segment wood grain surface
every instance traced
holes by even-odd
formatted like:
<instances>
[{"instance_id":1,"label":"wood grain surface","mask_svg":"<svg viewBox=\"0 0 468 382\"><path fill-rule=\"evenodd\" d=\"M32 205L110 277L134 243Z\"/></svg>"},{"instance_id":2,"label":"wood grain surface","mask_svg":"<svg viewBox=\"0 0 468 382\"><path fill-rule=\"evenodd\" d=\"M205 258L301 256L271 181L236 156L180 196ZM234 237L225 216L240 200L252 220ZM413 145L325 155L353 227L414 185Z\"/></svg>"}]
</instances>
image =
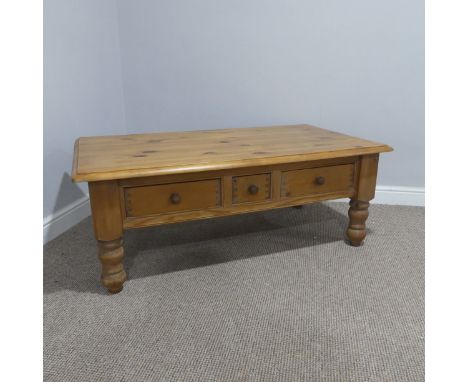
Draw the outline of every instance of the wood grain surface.
<instances>
[{"instance_id":1,"label":"wood grain surface","mask_svg":"<svg viewBox=\"0 0 468 382\"><path fill-rule=\"evenodd\" d=\"M208 180L192 181L150 186L145 186L125 188L124 195L126 216L131 217L143 216L155 214L168 213L214 208L221 206L220 179L210 179Z\"/></svg>"},{"instance_id":2,"label":"wood grain surface","mask_svg":"<svg viewBox=\"0 0 468 382\"><path fill-rule=\"evenodd\" d=\"M310 194L319 194L353 190L354 181L354 164L330 166L327 167L306 169L287 171L282 172L281 191L281 197L292 197Z\"/></svg>"},{"instance_id":3,"label":"wood grain surface","mask_svg":"<svg viewBox=\"0 0 468 382\"><path fill-rule=\"evenodd\" d=\"M265 201L271 199L271 174L266 173L264 174L260 174L245 176L237 176L232 178L232 203L235 204L252 202Z\"/></svg>"},{"instance_id":4,"label":"wood grain surface","mask_svg":"<svg viewBox=\"0 0 468 382\"><path fill-rule=\"evenodd\" d=\"M88 181L111 180L227 169L298 162L302 161L328 159L392 151L392 148L386 145L330 131L309 125L288 125L264 127L143 134L78 138L76 142L72 174L73 181Z\"/></svg>"}]
</instances>

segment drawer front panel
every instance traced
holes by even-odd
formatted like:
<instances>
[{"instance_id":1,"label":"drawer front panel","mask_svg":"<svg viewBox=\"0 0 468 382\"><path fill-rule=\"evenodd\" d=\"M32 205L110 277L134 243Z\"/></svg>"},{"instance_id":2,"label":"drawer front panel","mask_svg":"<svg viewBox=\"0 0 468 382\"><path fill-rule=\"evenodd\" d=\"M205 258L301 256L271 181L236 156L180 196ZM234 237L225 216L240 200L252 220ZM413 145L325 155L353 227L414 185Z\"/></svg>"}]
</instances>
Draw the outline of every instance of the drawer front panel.
<instances>
[{"instance_id":1,"label":"drawer front panel","mask_svg":"<svg viewBox=\"0 0 468 382\"><path fill-rule=\"evenodd\" d=\"M264 174L260 174L245 176L236 176L232 178L232 203L236 204L252 202L259 202L271 199L271 174L266 173Z\"/></svg>"},{"instance_id":2,"label":"drawer front panel","mask_svg":"<svg viewBox=\"0 0 468 382\"><path fill-rule=\"evenodd\" d=\"M146 186L124 188L125 209L127 217L138 217L151 215L185 211L189 211L213 208L221 206L220 179L212 179L208 180Z\"/></svg>"},{"instance_id":3,"label":"drawer front panel","mask_svg":"<svg viewBox=\"0 0 468 382\"><path fill-rule=\"evenodd\" d=\"M318 194L337 193L341 192L346 193L352 193L354 181L354 164L339 165L288 171L282 172L281 187L281 197L293 197Z\"/></svg>"}]
</instances>

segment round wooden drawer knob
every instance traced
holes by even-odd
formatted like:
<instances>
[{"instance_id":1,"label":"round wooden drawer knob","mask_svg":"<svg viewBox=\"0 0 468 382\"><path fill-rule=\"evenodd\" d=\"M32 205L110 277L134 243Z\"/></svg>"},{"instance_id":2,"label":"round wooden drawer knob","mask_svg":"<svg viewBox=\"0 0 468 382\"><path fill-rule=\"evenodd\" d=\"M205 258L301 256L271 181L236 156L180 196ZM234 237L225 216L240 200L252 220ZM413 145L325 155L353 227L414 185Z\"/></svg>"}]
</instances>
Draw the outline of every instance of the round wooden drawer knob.
<instances>
[{"instance_id":1,"label":"round wooden drawer knob","mask_svg":"<svg viewBox=\"0 0 468 382\"><path fill-rule=\"evenodd\" d=\"M181 202L181 198L179 194L177 193L172 193L170 196L170 200L172 204L179 204Z\"/></svg>"},{"instance_id":2,"label":"round wooden drawer knob","mask_svg":"<svg viewBox=\"0 0 468 382\"><path fill-rule=\"evenodd\" d=\"M248 192L252 195L256 195L258 193L259 189L257 185L253 184L251 184L248 188Z\"/></svg>"},{"instance_id":3,"label":"round wooden drawer knob","mask_svg":"<svg viewBox=\"0 0 468 382\"><path fill-rule=\"evenodd\" d=\"M319 185L321 185L325 184L325 178L322 176L317 176L315 179L315 183Z\"/></svg>"}]
</instances>

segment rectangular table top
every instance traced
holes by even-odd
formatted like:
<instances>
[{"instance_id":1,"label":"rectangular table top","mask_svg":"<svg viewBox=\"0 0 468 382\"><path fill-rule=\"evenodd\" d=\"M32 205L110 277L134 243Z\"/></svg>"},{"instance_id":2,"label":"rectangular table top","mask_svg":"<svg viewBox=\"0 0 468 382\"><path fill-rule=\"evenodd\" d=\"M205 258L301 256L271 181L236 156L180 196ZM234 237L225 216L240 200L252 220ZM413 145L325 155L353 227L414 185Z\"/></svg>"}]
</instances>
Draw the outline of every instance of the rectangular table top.
<instances>
[{"instance_id":1,"label":"rectangular table top","mask_svg":"<svg viewBox=\"0 0 468 382\"><path fill-rule=\"evenodd\" d=\"M83 137L76 140L72 176L73 181L92 181L121 179L148 176L228 169L261 165L270 165L320 159L328 159L392 151L392 148L386 145L334 132L309 125L296 125L176 132L89 137Z\"/></svg>"}]
</instances>

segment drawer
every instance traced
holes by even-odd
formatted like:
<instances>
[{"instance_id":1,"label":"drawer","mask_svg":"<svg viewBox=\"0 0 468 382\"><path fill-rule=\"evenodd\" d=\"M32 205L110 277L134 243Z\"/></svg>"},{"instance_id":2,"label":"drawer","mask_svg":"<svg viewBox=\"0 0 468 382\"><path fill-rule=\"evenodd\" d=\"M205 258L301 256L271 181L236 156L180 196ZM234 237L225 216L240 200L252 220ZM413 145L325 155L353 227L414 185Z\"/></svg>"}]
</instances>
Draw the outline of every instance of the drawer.
<instances>
[{"instance_id":1,"label":"drawer","mask_svg":"<svg viewBox=\"0 0 468 382\"><path fill-rule=\"evenodd\" d=\"M340 165L296 170L286 171L282 172L281 183L281 197L292 197L317 194L338 193L348 194L353 191L354 179L354 164Z\"/></svg>"},{"instance_id":2,"label":"drawer","mask_svg":"<svg viewBox=\"0 0 468 382\"><path fill-rule=\"evenodd\" d=\"M126 213L126 217L135 217L152 215L184 211L189 211L207 209L221 206L220 183L220 179L205 180L166 184L124 188L124 198Z\"/></svg>"},{"instance_id":3,"label":"drawer","mask_svg":"<svg viewBox=\"0 0 468 382\"><path fill-rule=\"evenodd\" d=\"M232 203L237 204L251 202L259 202L269 200L271 197L271 173L263 173L265 174L260 174L244 176L236 176L232 178Z\"/></svg>"}]
</instances>

